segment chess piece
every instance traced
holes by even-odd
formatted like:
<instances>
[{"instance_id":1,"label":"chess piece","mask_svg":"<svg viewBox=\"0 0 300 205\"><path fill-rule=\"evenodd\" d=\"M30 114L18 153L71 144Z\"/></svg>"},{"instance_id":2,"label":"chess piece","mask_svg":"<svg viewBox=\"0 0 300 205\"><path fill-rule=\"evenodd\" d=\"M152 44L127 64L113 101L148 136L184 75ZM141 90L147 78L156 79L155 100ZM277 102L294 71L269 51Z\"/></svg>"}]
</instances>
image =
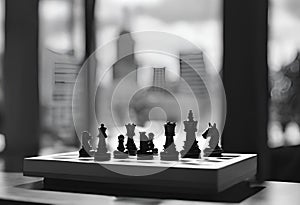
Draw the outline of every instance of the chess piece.
<instances>
[{"instance_id":1,"label":"chess piece","mask_svg":"<svg viewBox=\"0 0 300 205\"><path fill-rule=\"evenodd\" d=\"M123 135L119 135L118 138L118 145L117 150L114 151L114 158L119 159L123 159L128 158L128 154L125 153L124 150L125 152L124 141L124 137Z\"/></svg>"},{"instance_id":2,"label":"chess piece","mask_svg":"<svg viewBox=\"0 0 300 205\"><path fill-rule=\"evenodd\" d=\"M149 160L153 159L153 154L151 150L149 150L148 140L149 142L149 140L147 136L146 137L146 132L140 132L140 148L137 152L137 159L145 160Z\"/></svg>"},{"instance_id":3,"label":"chess piece","mask_svg":"<svg viewBox=\"0 0 300 205\"><path fill-rule=\"evenodd\" d=\"M79 155L80 159L82 157L89 157L93 156L94 152L92 149L92 147L90 143L90 142L92 138L90 134L88 133L90 132L85 131L83 133L82 131L81 138L81 143L82 145L80 150L79 151Z\"/></svg>"},{"instance_id":4,"label":"chess piece","mask_svg":"<svg viewBox=\"0 0 300 205\"><path fill-rule=\"evenodd\" d=\"M117 149L118 151L123 152L125 151L124 142L124 136L123 135L119 135L118 137L118 141L119 143Z\"/></svg>"},{"instance_id":5,"label":"chess piece","mask_svg":"<svg viewBox=\"0 0 300 205\"><path fill-rule=\"evenodd\" d=\"M198 158L202 157L200 155L201 152L198 146L198 140L197 142L195 133L197 130L197 125L198 121L196 121L193 119L193 115L192 110L190 110L188 116L188 120L184 121L184 125L185 127L184 131L186 132L186 140L184 143L183 150L179 153L181 153L181 157L186 158Z\"/></svg>"},{"instance_id":6,"label":"chess piece","mask_svg":"<svg viewBox=\"0 0 300 205\"><path fill-rule=\"evenodd\" d=\"M102 125L98 128L99 132L98 136L97 136L99 139L97 151L95 154L95 161L106 161L110 160L111 155L110 154L107 149L106 144L106 137L107 139L106 130L108 128L104 127L104 124L100 124Z\"/></svg>"},{"instance_id":7,"label":"chess piece","mask_svg":"<svg viewBox=\"0 0 300 205\"><path fill-rule=\"evenodd\" d=\"M222 149L219 145L220 141L220 135L215 122L212 126L210 122L209 125L209 127L202 135L204 139L208 139L206 138L210 137L208 144L208 147L204 149L204 156L217 157L221 157L222 155L223 150Z\"/></svg>"},{"instance_id":8,"label":"chess piece","mask_svg":"<svg viewBox=\"0 0 300 205\"><path fill-rule=\"evenodd\" d=\"M157 155L158 154L158 150L159 149L155 148L154 142L153 144L154 134L153 133L149 133L148 135L149 141L148 139L148 144L149 150L151 150L154 155Z\"/></svg>"},{"instance_id":9,"label":"chess piece","mask_svg":"<svg viewBox=\"0 0 300 205\"><path fill-rule=\"evenodd\" d=\"M136 125L132 123L133 124L128 123L130 124L125 125L127 130L127 134L126 134L128 137L126 147L126 151L124 152L129 154L128 155L132 156L136 156L137 150L137 148L134 142L133 137L135 134L135 127Z\"/></svg>"},{"instance_id":10,"label":"chess piece","mask_svg":"<svg viewBox=\"0 0 300 205\"><path fill-rule=\"evenodd\" d=\"M174 142L175 130L176 123L174 122L168 122L164 125L165 131L166 141L165 143L163 152L160 153L161 160L170 161L174 161L178 160L178 157L179 153L176 149Z\"/></svg>"}]
</instances>

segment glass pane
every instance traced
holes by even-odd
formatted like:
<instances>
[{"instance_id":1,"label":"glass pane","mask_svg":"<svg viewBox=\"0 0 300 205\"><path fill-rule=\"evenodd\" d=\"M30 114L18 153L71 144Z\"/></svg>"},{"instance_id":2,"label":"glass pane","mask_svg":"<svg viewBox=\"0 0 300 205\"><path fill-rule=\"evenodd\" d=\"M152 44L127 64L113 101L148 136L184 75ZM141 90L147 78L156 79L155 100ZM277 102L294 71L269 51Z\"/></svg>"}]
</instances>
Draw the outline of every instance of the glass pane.
<instances>
[{"instance_id":1,"label":"glass pane","mask_svg":"<svg viewBox=\"0 0 300 205\"><path fill-rule=\"evenodd\" d=\"M68 148L73 149L78 142L75 134L72 116L72 97L73 87L84 57L84 12L83 1L79 0L41 0L39 7L40 26L39 30L40 44L40 95L42 124L41 133L41 154L45 154L52 152L66 151Z\"/></svg>"},{"instance_id":2,"label":"glass pane","mask_svg":"<svg viewBox=\"0 0 300 205\"><path fill-rule=\"evenodd\" d=\"M300 86L299 64L300 56L300 38L298 30L300 31L300 14L299 16L300 2L297 0L272 0L270 3L270 15L269 22L270 26L269 43L269 57L270 79L270 93L271 97L270 108L269 139L269 146L274 147L296 145L300 144L300 134L299 130L300 116Z\"/></svg>"},{"instance_id":3,"label":"glass pane","mask_svg":"<svg viewBox=\"0 0 300 205\"><path fill-rule=\"evenodd\" d=\"M222 127L222 91L219 74L222 62L222 37L221 0L188 0L184 2L177 0L147 0L132 1L104 0L96 1L95 16L96 37L98 50L82 68L89 67L88 72L83 72L85 77L79 100L83 102L78 120L76 114L72 116L72 97L76 100L76 95L72 96L73 88L76 80L80 83L81 77L76 78L83 62L85 46L84 31L84 15L83 0L40 0L40 87L43 125L42 130L42 155L51 152L66 151L66 146L72 149L76 144L76 133L79 138L82 131L89 130L94 138L98 133L97 128L100 122L104 122L108 128L112 141L117 142L115 138L119 133L119 129L125 130L124 125L129 122L137 123L138 131L146 129L157 131L156 136L160 133L166 120L176 121L179 127L183 120L187 119L188 110L193 109L195 118L199 121L198 128L199 139L201 134L207 127L208 123L212 118ZM152 52L136 52L152 46L175 56ZM151 103L153 95L148 93L155 93L154 98L162 102ZM177 93L181 95L180 99L183 106L178 106ZM116 148L115 144L110 144L112 150ZM105 52L101 52L102 46L106 47ZM91 112L97 116L93 119ZM129 97L128 107L126 101ZM157 43L158 40L165 43ZM108 68L109 72L103 72ZM218 110L213 111L216 106Z\"/></svg>"},{"instance_id":4,"label":"glass pane","mask_svg":"<svg viewBox=\"0 0 300 205\"><path fill-rule=\"evenodd\" d=\"M97 65L95 81L96 93L96 114L95 125L89 130L93 136L98 133L96 128L102 122L106 123L112 141L117 143L116 136L121 133L126 133L125 124L132 122L137 123L137 131L143 131L152 132L162 140L163 124L168 120L177 122L178 128L182 125L182 121L187 119L188 110L193 109L195 118L200 121L198 127L198 137L207 127L213 112L220 114L214 120L221 123L221 109L212 111L214 104L211 99L211 93L218 97L214 100L218 102L216 106L222 107L222 99L220 84L216 83L221 69L222 59L222 37L221 0L189 0L185 1L177 0L130 0L126 1L110 0L97 1L96 9L97 27L97 45L99 49L96 53ZM113 151L117 144L110 144ZM162 146L164 142L156 142ZM156 52L152 50L163 51Z\"/></svg>"}]
</instances>

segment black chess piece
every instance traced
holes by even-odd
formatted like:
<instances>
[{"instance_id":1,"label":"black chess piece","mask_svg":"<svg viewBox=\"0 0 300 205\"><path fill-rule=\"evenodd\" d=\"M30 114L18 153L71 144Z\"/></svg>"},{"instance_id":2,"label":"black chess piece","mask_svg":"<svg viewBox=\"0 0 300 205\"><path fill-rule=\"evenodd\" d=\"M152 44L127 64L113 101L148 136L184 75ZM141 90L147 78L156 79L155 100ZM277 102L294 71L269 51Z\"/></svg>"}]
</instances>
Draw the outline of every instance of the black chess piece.
<instances>
[{"instance_id":1,"label":"black chess piece","mask_svg":"<svg viewBox=\"0 0 300 205\"><path fill-rule=\"evenodd\" d=\"M151 150L154 155L157 155L158 154L158 150L159 149L155 148L155 146L153 142L154 138L154 134L153 133L149 133L148 135L149 141L148 139L148 144L149 150Z\"/></svg>"},{"instance_id":2,"label":"black chess piece","mask_svg":"<svg viewBox=\"0 0 300 205\"><path fill-rule=\"evenodd\" d=\"M206 138L210 137L208 144L208 147L204 149L204 156L215 157L221 157L222 155L223 150L222 149L219 145L220 143L220 135L215 122L213 125L210 123L209 122L209 127L202 135L204 139L208 139Z\"/></svg>"},{"instance_id":3,"label":"black chess piece","mask_svg":"<svg viewBox=\"0 0 300 205\"><path fill-rule=\"evenodd\" d=\"M136 125L132 123L133 124L128 123L130 124L125 125L127 130L127 134L126 134L128 137L126 145L126 149L125 153L129 153L127 154L131 156L136 156L137 150L137 148L133 139L133 137L135 134L135 129Z\"/></svg>"},{"instance_id":4,"label":"black chess piece","mask_svg":"<svg viewBox=\"0 0 300 205\"><path fill-rule=\"evenodd\" d=\"M186 140L184 143L183 150L179 153L181 153L181 157L186 158L201 158L200 152L201 154L201 152L198 145L198 140L197 142L195 133L197 130L197 125L198 121L195 121L193 118L193 114L192 110L190 110L188 116L188 120L184 121L184 125L185 127L184 131L186 132Z\"/></svg>"},{"instance_id":5,"label":"black chess piece","mask_svg":"<svg viewBox=\"0 0 300 205\"><path fill-rule=\"evenodd\" d=\"M153 154L151 150L149 150L148 140L149 142L149 140L147 136L146 137L146 132L140 132L140 148L137 152L137 159L145 160L149 160L153 159Z\"/></svg>"},{"instance_id":6,"label":"black chess piece","mask_svg":"<svg viewBox=\"0 0 300 205\"><path fill-rule=\"evenodd\" d=\"M81 143L82 145L80 150L79 151L79 155L80 159L82 157L90 157L94 155L94 151L92 149L92 145L91 147L90 142L92 138L89 132L85 131L83 133L82 131L81 138Z\"/></svg>"},{"instance_id":7,"label":"black chess piece","mask_svg":"<svg viewBox=\"0 0 300 205\"><path fill-rule=\"evenodd\" d=\"M176 149L174 142L175 130L176 123L174 122L168 122L164 125L165 131L166 141L165 143L163 152L160 153L160 156L161 160L170 161L174 161L178 160L178 157L179 153Z\"/></svg>"},{"instance_id":8,"label":"black chess piece","mask_svg":"<svg viewBox=\"0 0 300 205\"><path fill-rule=\"evenodd\" d=\"M118 151L123 152L125 151L124 140L124 136L123 135L119 135L118 137L118 141L119 143L117 149Z\"/></svg>"},{"instance_id":9,"label":"black chess piece","mask_svg":"<svg viewBox=\"0 0 300 205\"><path fill-rule=\"evenodd\" d=\"M106 130L107 128L103 125L105 124L100 124L102 125L98 128L99 132L98 136L97 136L99 139L98 145L97 152L96 152L94 157L95 161L106 161L110 160L111 156L107 149L106 144L106 137L107 139Z\"/></svg>"},{"instance_id":10,"label":"black chess piece","mask_svg":"<svg viewBox=\"0 0 300 205\"><path fill-rule=\"evenodd\" d=\"M119 135L118 138L118 145L117 150L114 151L114 158L119 159L123 159L128 158L128 154L125 153L124 141L124 137L123 135Z\"/></svg>"}]
</instances>

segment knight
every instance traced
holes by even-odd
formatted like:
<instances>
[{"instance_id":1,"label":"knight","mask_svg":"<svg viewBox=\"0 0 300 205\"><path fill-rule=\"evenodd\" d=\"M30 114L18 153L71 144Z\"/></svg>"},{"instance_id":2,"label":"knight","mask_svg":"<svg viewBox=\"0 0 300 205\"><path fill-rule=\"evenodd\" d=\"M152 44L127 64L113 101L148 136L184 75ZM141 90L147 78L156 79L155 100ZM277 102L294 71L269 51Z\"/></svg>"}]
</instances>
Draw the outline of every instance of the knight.
<instances>
[{"instance_id":1,"label":"knight","mask_svg":"<svg viewBox=\"0 0 300 205\"><path fill-rule=\"evenodd\" d=\"M209 127L202 135L204 139L208 139L209 137L208 146L208 147L204 149L204 156L209 157L207 156L214 157L221 157L222 155L223 150L222 149L220 146L220 135L215 122L213 125L210 123L209 122Z\"/></svg>"},{"instance_id":2,"label":"knight","mask_svg":"<svg viewBox=\"0 0 300 205\"><path fill-rule=\"evenodd\" d=\"M154 155L158 155L158 150L159 149L155 148L155 146L153 142L154 138L154 134L152 132L148 134L148 139L149 137L148 144L149 150L151 150Z\"/></svg>"},{"instance_id":3,"label":"knight","mask_svg":"<svg viewBox=\"0 0 300 205\"><path fill-rule=\"evenodd\" d=\"M82 145L80 150L79 151L79 155L80 159L82 157L88 157L93 156L94 152L92 149L91 142L90 142L92 138L89 132L85 131L83 133L82 131L81 138L81 143Z\"/></svg>"},{"instance_id":4,"label":"knight","mask_svg":"<svg viewBox=\"0 0 300 205\"><path fill-rule=\"evenodd\" d=\"M146 132L140 132L140 148L137 152L137 159L146 160L148 160L153 159L153 155L152 150L149 149L149 145L148 142L149 140L146 134Z\"/></svg>"}]
</instances>

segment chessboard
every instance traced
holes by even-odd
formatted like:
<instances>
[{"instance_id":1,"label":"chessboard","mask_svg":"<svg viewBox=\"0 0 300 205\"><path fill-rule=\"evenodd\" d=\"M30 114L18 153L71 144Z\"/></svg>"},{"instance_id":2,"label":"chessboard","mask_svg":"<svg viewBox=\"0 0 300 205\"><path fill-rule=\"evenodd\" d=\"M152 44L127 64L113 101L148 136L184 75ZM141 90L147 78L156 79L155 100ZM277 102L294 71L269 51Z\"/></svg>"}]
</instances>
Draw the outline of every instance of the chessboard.
<instances>
[{"instance_id":1,"label":"chessboard","mask_svg":"<svg viewBox=\"0 0 300 205\"><path fill-rule=\"evenodd\" d=\"M24 159L24 163L23 172L25 176L44 177L44 184L49 186L54 184L54 187L62 186L72 188L79 187L84 191L90 187L96 190L106 185L116 189L123 186L128 190L144 192L152 191L163 192L168 192L186 194L201 194L222 192L232 186L244 181L251 179L255 176L257 167L257 154L237 154L223 153L221 157L203 157L199 159L185 158L181 158L177 161L162 161L159 156L154 156L153 160L138 160L137 157L131 156L126 159L114 159L113 157L108 161L96 162L93 157L80 158L78 152L70 152L43 156L33 157Z\"/></svg>"}]
</instances>

